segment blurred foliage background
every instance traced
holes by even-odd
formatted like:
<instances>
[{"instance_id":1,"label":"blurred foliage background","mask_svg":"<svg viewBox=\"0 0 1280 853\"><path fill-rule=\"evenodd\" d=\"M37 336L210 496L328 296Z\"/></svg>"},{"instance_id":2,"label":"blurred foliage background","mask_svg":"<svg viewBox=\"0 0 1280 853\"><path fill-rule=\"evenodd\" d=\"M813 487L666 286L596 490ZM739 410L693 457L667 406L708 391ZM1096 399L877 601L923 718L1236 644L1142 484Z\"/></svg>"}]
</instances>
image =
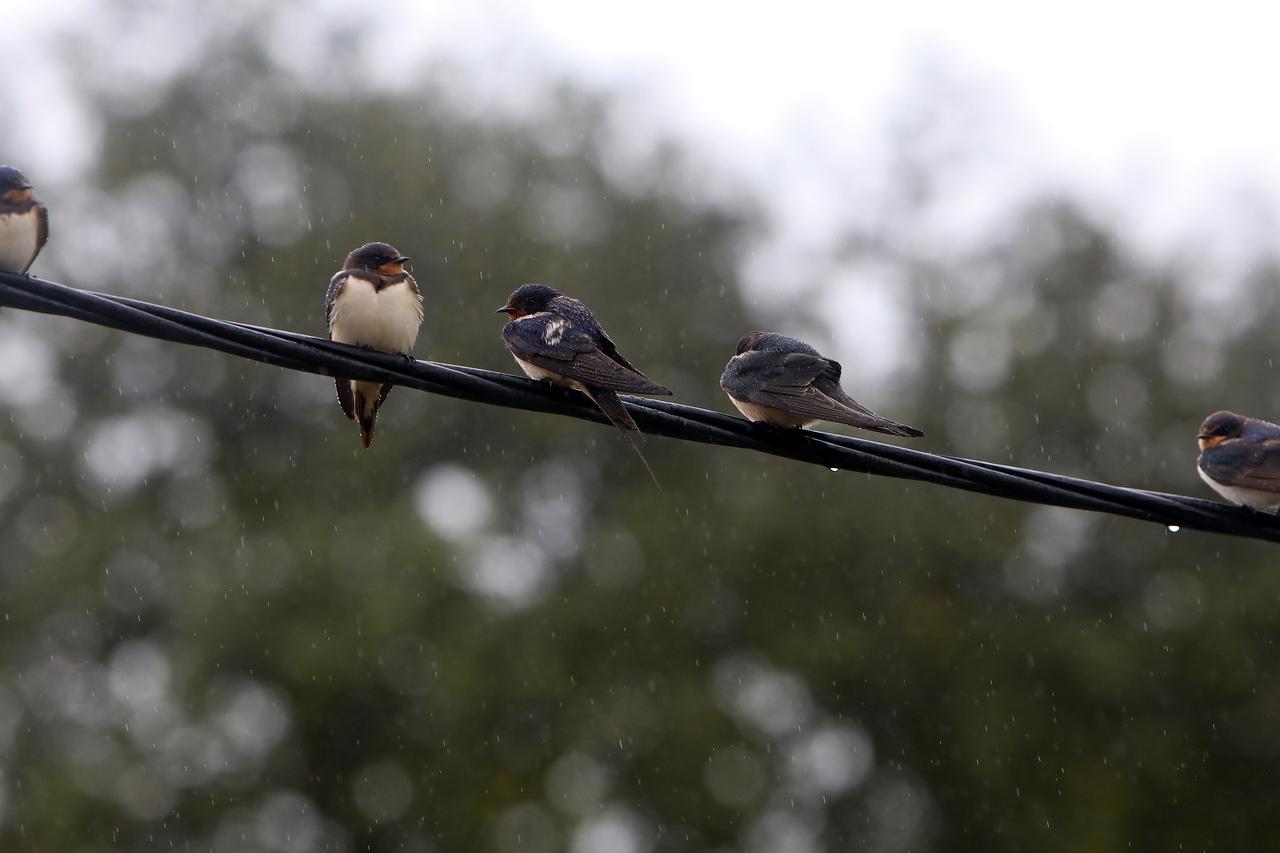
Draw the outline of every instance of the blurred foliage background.
<instances>
[{"instance_id":1,"label":"blurred foliage background","mask_svg":"<svg viewBox=\"0 0 1280 853\"><path fill-rule=\"evenodd\" d=\"M1262 849L1280 830L1273 780L1280 769L1276 548L817 468L744 453L655 439L647 452L667 491L657 494L623 442L595 425L400 392L390 398L371 452L333 402L331 382L55 319L0 313L0 704L0 849L65 851L693 851ZM626 355L688 403L727 409L716 380L742 331L769 327L801 335L846 363L849 390L874 409L927 430L918 447L1203 496L1193 469L1195 426L1215 408L1280 414L1274 367L1277 271L1266 262L1212 291L1174 260L1140 257L1084 205L1056 196L1017 208L963 253L911 239L954 162L929 144L956 105L941 87L912 92L887 131L889 201L854 218L826 267L752 286L743 279L768 234L767 200L703 183L686 152L667 144L624 161L615 149L626 126L609 96L565 85L521 116L471 111L444 66L399 89L344 73L379 37L370 29L315 24L307 45L280 44L280 24L190 4L166 11L131 3L59 47L102 132L85 179L36 188L53 212L53 237L33 272L52 279L242 321L321 333L325 284L350 247L380 238L411 254L428 310L418 356L511 371L493 310L522 281L549 282L593 306ZM130 39L157 40L199 13L201 39L174 68L129 74ZM886 370L864 370L845 344L852 326L863 349L895 348ZM888 301L892 324L861 309Z\"/></svg>"}]
</instances>

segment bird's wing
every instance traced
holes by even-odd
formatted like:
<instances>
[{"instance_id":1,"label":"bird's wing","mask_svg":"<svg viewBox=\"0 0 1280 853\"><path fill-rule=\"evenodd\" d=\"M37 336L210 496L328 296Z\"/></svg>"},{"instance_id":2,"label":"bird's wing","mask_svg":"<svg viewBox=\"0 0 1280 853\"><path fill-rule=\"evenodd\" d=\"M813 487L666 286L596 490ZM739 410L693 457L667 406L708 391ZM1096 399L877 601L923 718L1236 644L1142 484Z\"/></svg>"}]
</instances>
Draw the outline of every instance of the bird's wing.
<instances>
[{"instance_id":1,"label":"bird's wing","mask_svg":"<svg viewBox=\"0 0 1280 853\"><path fill-rule=\"evenodd\" d=\"M340 271L332 277L328 287L325 299L325 306L326 326L331 330L333 313L337 298L341 293L344 287L349 274L345 271Z\"/></svg>"},{"instance_id":2,"label":"bird's wing","mask_svg":"<svg viewBox=\"0 0 1280 853\"><path fill-rule=\"evenodd\" d=\"M848 395L841 386L840 381L842 373L842 366L835 360L827 359L828 367L814 381L814 387L840 404L856 412L887 421ZM911 428L906 426L906 430L912 430L909 434L918 434Z\"/></svg>"},{"instance_id":3,"label":"bird's wing","mask_svg":"<svg viewBox=\"0 0 1280 853\"><path fill-rule=\"evenodd\" d=\"M722 389L737 399L765 405L777 405L776 399L802 398L813 389L813 381L829 369L828 360L819 356L793 352L787 353L760 351L750 351L734 357L728 364L721 378Z\"/></svg>"},{"instance_id":4,"label":"bird's wing","mask_svg":"<svg viewBox=\"0 0 1280 853\"><path fill-rule=\"evenodd\" d=\"M405 281L416 298L417 318L420 324L424 319L423 299L421 293L414 277L408 273L404 273Z\"/></svg>"},{"instance_id":5,"label":"bird's wing","mask_svg":"<svg viewBox=\"0 0 1280 853\"><path fill-rule=\"evenodd\" d=\"M49 223L48 208L42 204L35 204L35 210L37 227L36 242L36 251L27 267L29 269L31 264L47 242L49 235Z\"/></svg>"},{"instance_id":6,"label":"bird's wing","mask_svg":"<svg viewBox=\"0 0 1280 853\"><path fill-rule=\"evenodd\" d=\"M1202 452L1199 459L1199 467L1210 477L1219 484L1280 493L1280 438L1255 443L1231 440L1223 442Z\"/></svg>"},{"instance_id":7,"label":"bird's wing","mask_svg":"<svg viewBox=\"0 0 1280 853\"><path fill-rule=\"evenodd\" d=\"M721 386L731 397L801 415L895 435L913 437L922 435L921 431L878 415L859 404L842 391L839 386L841 371L839 363L821 356L798 352L752 351L733 357L721 378Z\"/></svg>"},{"instance_id":8,"label":"bird's wing","mask_svg":"<svg viewBox=\"0 0 1280 853\"><path fill-rule=\"evenodd\" d=\"M631 364L618 350L616 345L608 335L602 328L597 328L599 348L611 359L623 367L636 373L643 375L640 371Z\"/></svg>"},{"instance_id":9,"label":"bird's wing","mask_svg":"<svg viewBox=\"0 0 1280 853\"><path fill-rule=\"evenodd\" d=\"M332 338L332 323L334 308L338 297L342 291L348 277L346 271L340 271L332 277L326 294L325 305L326 326L329 331ZM356 415L350 380L338 375L335 379L336 395L344 416L355 421Z\"/></svg>"},{"instance_id":10,"label":"bird's wing","mask_svg":"<svg viewBox=\"0 0 1280 853\"><path fill-rule=\"evenodd\" d=\"M517 358L567 378L595 387L625 393L652 394L668 394L672 392L637 371L612 358L601 349L594 337L567 318L551 312L542 312L508 322L503 329L503 338L507 347Z\"/></svg>"},{"instance_id":11,"label":"bird's wing","mask_svg":"<svg viewBox=\"0 0 1280 853\"><path fill-rule=\"evenodd\" d=\"M652 380L624 357L618 350L611 338L600 328L598 332L601 351L614 362L623 368L645 379L653 389L642 393L660 395L668 395L673 394L670 390Z\"/></svg>"},{"instance_id":12,"label":"bird's wing","mask_svg":"<svg viewBox=\"0 0 1280 853\"><path fill-rule=\"evenodd\" d=\"M616 345L601 325L591 310L582 302L571 297L560 296L555 301L558 307L556 312L570 320L574 325L592 339L603 353L624 368L642 376L645 375L620 353Z\"/></svg>"}]
</instances>

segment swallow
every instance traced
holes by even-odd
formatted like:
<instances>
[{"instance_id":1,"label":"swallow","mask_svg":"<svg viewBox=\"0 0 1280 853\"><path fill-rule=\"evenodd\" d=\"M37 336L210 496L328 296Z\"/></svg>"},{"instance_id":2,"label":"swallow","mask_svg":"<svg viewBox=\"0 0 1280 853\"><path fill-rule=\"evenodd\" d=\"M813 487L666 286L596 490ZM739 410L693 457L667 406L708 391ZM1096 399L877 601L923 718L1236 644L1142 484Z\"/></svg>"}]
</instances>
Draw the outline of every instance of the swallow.
<instances>
[{"instance_id":1,"label":"swallow","mask_svg":"<svg viewBox=\"0 0 1280 853\"><path fill-rule=\"evenodd\" d=\"M330 340L409 357L424 318L422 298L415 280L403 267L410 260L386 243L372 242L359 247L347 255L342 269L332 277L327 290L325 308ZM364 448L372 443L377 413L393 387L388 383L358 381L335 376L337 398L344 414L358 423Z\"/></svg>"},{"instance_id":2,"label":"swallow","mask_svg":"<svg viewBox=\"0 0 1280 853\"><path fill-rule=\"evenodd\" d=\"M1259 419L1250 418L1228 411L1219 411L1209 416L1201 425L1197 438L1200 451L1197 461L1197 470L1200 476L1212 489L1231 502L1257 511L1280 512L1280 425Z\"/></svg>"},{"instance_id":3,"label":"swallow","mask_svg":"<svg viewBox=\"0 0 1280 853\"><path fill-rule=\"evenodd\" d=\"M0 166L0 270L25 274L47 241L49 231L47 207L34 198L31 185L19 169L9 166Z\"/></svg>"},{"instance_id":4,"label":"swallow","mask_svg":"<svg viewBox=\"0 0 1280 853\"><path fill-rule=\"evenodd\" d=\"M509 316L502 332L504 343L526 375L535 380L544 380L575 389L585 394L628 439L657 485L657 479L641 451L642 439L638 426L618 396L618 392L651 395L668 395L673 392L648 378L621 355L592 312L581 302L544 285L526 283L513 292L505 305L496 311Z\"/></svg>"},{"instance_id":5,"label":"swallow","mask_svg":"<svg viewBox=\"0 0 1280 853\"><path fill-rule=\"evenodd\" d=\"M898 436L921 437L923 431L879 416L849 397L840 386L841 364L821 355L812 347L798 340L777 333L751 332L741 338L720 379L720 385L735 406L748 420L789 428L804 428L821 419Z\"/></svg>"}]
</instances>

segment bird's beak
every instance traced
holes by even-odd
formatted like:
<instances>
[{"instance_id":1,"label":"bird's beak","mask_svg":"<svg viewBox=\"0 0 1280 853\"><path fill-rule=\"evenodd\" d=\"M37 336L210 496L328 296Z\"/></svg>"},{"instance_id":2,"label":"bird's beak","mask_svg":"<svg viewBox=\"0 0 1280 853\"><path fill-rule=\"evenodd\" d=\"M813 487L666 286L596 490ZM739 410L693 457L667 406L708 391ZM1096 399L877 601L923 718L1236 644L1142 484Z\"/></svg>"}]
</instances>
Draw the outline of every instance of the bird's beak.
<instances>
[{"instance_id":1,"label":"bird's beak","mask_svg":"<svg viewBox=\"0 0 1280 853\"><path fill-rule=\"evenodd\" d=\"M508 305L504 305L502 308L497 309L495 313L505 313L509 314L517 309L512 306Z\"/></svg>"},{"instance_id":2,"label":"bird's beak","mask_svg":"<svg viewBox=\"0 0 1280 853\"><path fill-rule=\"evenodd\" d=\"M18 189L23 190L30 190L34 186L28 183L23 183L18 185Z\"/></svg>"},{"instance_id":3,"label":"bird's beak","mask_svg":"<svg viewBox=\"0 0 1280 853\"><path fill-rule=\"evenodd\" d=\"M410 261L411 258L404 256L399 256L394 259L393 263L400 264L404 264Z\"/></svg>"},{"instance_id":4,"label":"bird's beak","mask_svg":"<svg viewBox=\"0 0 1280 853\"><path fill-rule=\"evenodd\" d=\"M1202 441L1211 438L1213 435L1205 433L1201 433L1197 435L1197 439Z\"/></svg>"}]
</instances>

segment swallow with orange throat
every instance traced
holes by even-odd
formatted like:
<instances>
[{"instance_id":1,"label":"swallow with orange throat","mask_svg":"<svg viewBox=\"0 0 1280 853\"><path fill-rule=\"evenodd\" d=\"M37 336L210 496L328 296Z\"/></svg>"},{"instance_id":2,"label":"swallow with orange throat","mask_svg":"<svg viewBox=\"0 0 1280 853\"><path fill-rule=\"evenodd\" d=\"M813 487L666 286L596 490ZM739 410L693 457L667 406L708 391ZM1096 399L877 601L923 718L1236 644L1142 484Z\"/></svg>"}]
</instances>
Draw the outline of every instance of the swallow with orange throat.
<instances>
[{"instance_id":1,"label":"swallow with orange throat","mask_svg":"<svg viewBox=\"0 0 1280 853\"><path fill-rule=\"evenodd\" d=\"M657 479L642 452L642 433L617 394L670 395L671 391L648 378L621 355L590 309L581 302L542 284L525 284L513 292L505 305L496 311L509 317L502 331L504 343L526 375L535 380L545 380L580 391L587 396L628 439L656 484Z\"/></svg>"},{"instance_id":2,"label":"swallow with orange throat","mask_svg":"<svg viewBox=\"0 0 1280 853\"><path fill-rule=\"evenodd\" d=\"M787 428L803 428L824 420L903 437L921 437L923 431L877 415L847 395L840 386L841 366L837 361L824 357L812 347L796 339L772 332L751 332L742 337L719 382L735 407L749 420Z\"/></svg>"},{"instance_id":3,"label":"swallow with orange throat","mask_svg":"<svg viewBox=\"0 0 1280 853\"><path fill-rule=\"evenodd\" d=\"M22 274L26 274L35 258L47 241L49 232L48 209L33 197L31 185L22 172L11 166L0 166L0 270Z\"/></svg>"},{"instance_id":4,"label":"swallow with orange throat","mask_svg":"<svg viewBox=\"0 0 1280 853\"><path fill-rule=\"evenodd\" d=\"M1263 512L1280 512L1280 426L1264 420L1248 417L1229 411L1219 411L1209 416L1201 425L1197 438L1200 451L1197 461L1197 470L1200 476L1212 489L1232 503Z\"/></svg>"},{"instance_id":5,"label":"swallow with orange throat","mask_svg":"<svg viewBox=\"0 0 1280 853\"><path fill-rule=\"evenodd\" d=\"M332 277L326 295L326 316L330 340L409 358L424 318L422 298L415 280L403 267L410 259L386 243L372 241L348 253L342 269ZM373 439L377 414L392 389L392 384L335 377L337 397L343 413L359 425L363 446L368 449Z\"/></svg>"}]
</instances>

